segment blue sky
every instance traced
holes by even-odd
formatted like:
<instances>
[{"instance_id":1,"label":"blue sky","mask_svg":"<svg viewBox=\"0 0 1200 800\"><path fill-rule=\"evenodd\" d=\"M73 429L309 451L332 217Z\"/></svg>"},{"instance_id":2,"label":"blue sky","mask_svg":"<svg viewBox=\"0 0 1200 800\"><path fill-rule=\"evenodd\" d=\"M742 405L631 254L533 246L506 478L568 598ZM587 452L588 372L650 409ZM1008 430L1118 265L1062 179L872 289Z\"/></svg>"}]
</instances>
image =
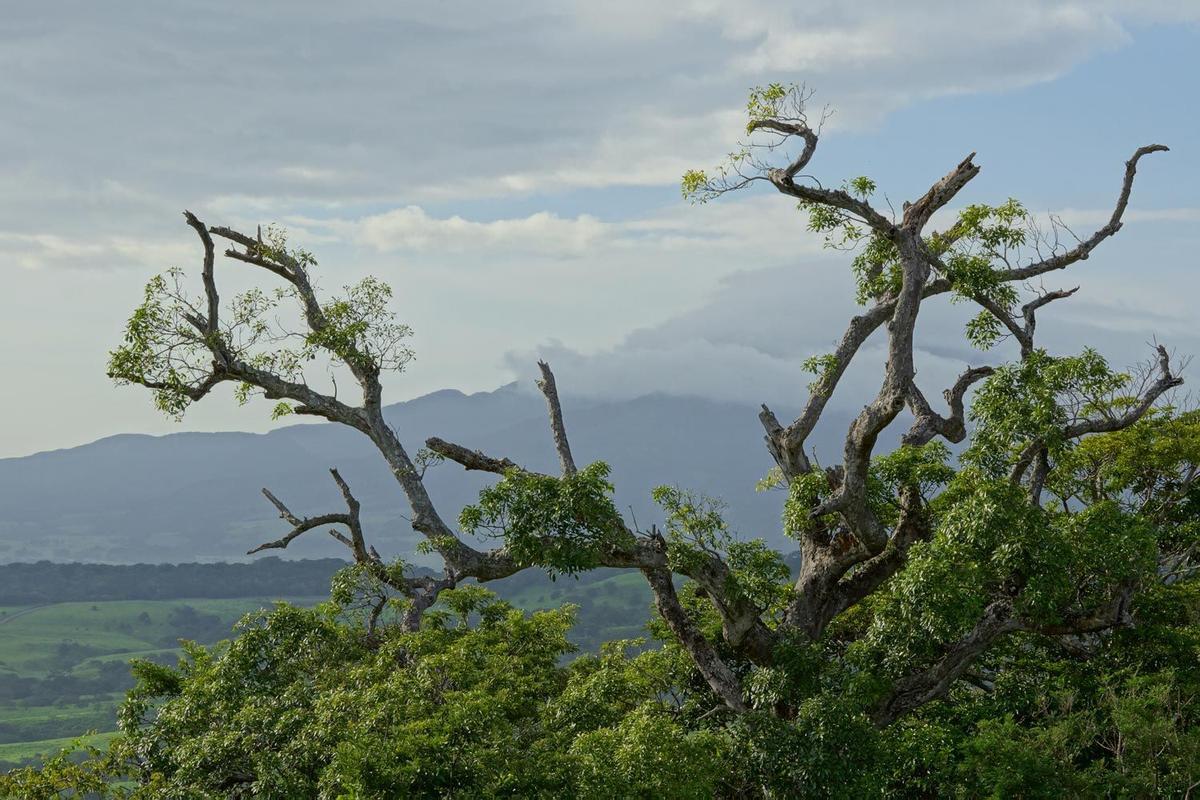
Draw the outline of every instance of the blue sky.
<instances>
[{"instance_id":1,"label":"blue sky","mask_svg":"<svg viewBox=\"0 0 1200 800\"><path fill-rule=\"evenodd\" d=\"M237 4L197 17L182 4L158 3L152 11L54 0L17 9L0 22L0 230L0 329L9 379L0 389L0 456L68 446L120 431L166 432L180 426L157 417L144 393L110 387L102 366L145 279L167 266L195 264L195 242L178 214L186 206L214 225L280 222L319 256L323 283L332 289L371 272L397 286L396 311L416 329L417 362L387 386L393 401L447 386L480 391L531 375L537 356L550 356L566 392L622 397L666 388L746 403L797 404L807 381L798 362L828 347L852 310L844 257L822 251L788 201L757 189L696 209L681 201L677 180L684 167L713 165L734 144L747 87L772 80L806 81L835 112L810 169L826 183L868 173L895 204L917 196L972 149L983 170L961 199L965 203L1020 198L1034 211L1061 213L1080 234L1102 221L1115 198L1123 162L1137 145L1158 141L1173 151L1144 160L1125 231L1061 285L1085 287L1044 325L1048 343L1066 349L1095 343L1118 364L1138 359L1154 335L1189 355L1200 351L1192 300L1200 289L1195 255L1200 222L1197 88L1200 5L1182 2L871 3L683 2L500 4ZM928 312L926 375L932 382L983 356L941 347L958 335L962 308ZM190 414L184 429L262 429L270 424L262 408L241 409L217 396ZM852 407L872 377L866 372L838 393ZM247 276L232 269L223 273L232 290Z\"/></svg>"}]
</instances>

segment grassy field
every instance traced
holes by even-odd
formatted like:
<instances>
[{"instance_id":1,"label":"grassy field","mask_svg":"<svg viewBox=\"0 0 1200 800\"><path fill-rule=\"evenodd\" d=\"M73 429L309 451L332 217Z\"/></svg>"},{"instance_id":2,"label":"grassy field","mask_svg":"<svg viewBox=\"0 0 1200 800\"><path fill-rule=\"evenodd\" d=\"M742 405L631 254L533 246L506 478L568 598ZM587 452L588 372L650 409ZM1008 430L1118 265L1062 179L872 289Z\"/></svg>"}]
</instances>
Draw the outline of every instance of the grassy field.
<instances>
[{"instance_id":1,"label":"grassy field","mask_svg":"<svg viewBox=\"0 0 1200 800\"><path fill-rule=\"evenodd\" d=\"M131 681L127 661L139 657L173 664L179 653L178 640L189 639L209 643L228 637L235 622L245 614L270 604L269 599L248 599L82 602L33 607L0 607L0 770L59 749L75 736L90 731L110 732L115 726L115 710ZM294 602L309 604L325 598L290 598Z\"/></svg>"},{"instance_id":2,"label":"grassy field","mask_svg":"<svg viewBox=\"0 0 1200 800\"><path fill-rule=\"evenodd\" d=\"M544 580L523 588L500 589L498 593L517 607L527 610L556 608L567 602L579 606L576 624L569 637L584 651L595 651L605 641L642 637L646 635L645 624L651 615L652 596L644 578L636 572L608 570L598 570L577 580L572 577L559 577L557 581L548 584Z\"/></svg>"},{"instance_id":3,"label":"grassy field","mask_svg":"<svg viewBox=\"0 0 1200 800\"><path fill-rule=\"evenodd\" d=\"M80 602L44 606L0 624L0 670L10 670L19 674L40 675L62 666L56 655L65 641L96 656L158 650L175 647L181 631L189 627L197 634L228 632L236 620L246 613L270 603L262 599L199 599L195 600ZM8 609L10 617L22 609Z\"/></svg>"},{"instance_id":4,"label":"grassy field","mask_svg":"<svg viewBox=\"0 0 1200 800\"><path fill-rule=\"evenodd\" d=\"M201 641L214 641L227 635L236 621L243 615L270 603L261 599L200 599L196 600L83 602L58 604L37 608L0 624L0 673L29 677L45 677L53 673L86 671L101 662L177 652L178 638L194 638ZM300 598L293 601L309 603L317 598ZM8 608L8 617L23 609Z\"/></svg>"},{"instance_id":5,"label":"grassy field","mask_svg":"<svg viewBox=\"0 0 1200 800\"><path fill-rule=\"evenodd\" d=\"M53 754L71 745L77 739L70 737L57 739L49 739L36 742L28 742L0 745L0 762L16 763L28 760L40 759ZM117 734L114 732L107 732L79 737L79 744L101 748Z\"/></svg>"}]
</instances>

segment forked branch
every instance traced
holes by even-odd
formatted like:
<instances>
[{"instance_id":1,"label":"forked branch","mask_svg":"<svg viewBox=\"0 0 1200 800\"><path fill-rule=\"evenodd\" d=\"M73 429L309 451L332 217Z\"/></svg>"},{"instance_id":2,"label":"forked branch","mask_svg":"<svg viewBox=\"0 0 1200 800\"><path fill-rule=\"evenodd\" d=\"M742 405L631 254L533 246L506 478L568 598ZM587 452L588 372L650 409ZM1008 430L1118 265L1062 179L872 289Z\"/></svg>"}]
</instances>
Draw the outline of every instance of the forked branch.
<instances>
[{"instance_id":1,"label":"forked branch","mask_svg":"<svg viewBox=\"0 0 1200 800\"><path fill-rule=\"evenodd\" d=\"M409 600L401 621L401 628L414 631L419 626L422 613L435 603L440 592L456 585L458 579L448 574L439 579L431 576L413 576L399 575L395 569L389 569L374 547L366 544L360 517L361 505L336 468L329 470L342 495L348 511L301 518L265 487L262 492L292 529L279 539L263 543L247 552L253 554L268 549L284 549L298 537L311 530L327 526L342 526L349 532L348 536L333 527L327 532L349 550L354 562L380 583L393 589ZM368 634L373 636L377 622L386 602L386 596L379 596L374 604L368 622Z\"/></svg>"}]
</instances>

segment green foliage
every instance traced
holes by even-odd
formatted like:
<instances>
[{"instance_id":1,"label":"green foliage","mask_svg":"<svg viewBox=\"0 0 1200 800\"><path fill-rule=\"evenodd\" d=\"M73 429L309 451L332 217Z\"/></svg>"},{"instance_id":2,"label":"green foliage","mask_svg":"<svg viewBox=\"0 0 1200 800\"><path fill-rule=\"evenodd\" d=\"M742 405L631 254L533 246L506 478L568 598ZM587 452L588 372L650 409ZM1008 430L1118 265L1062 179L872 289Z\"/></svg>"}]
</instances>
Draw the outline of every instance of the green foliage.
<instances>
[{"instance_id":1,"label":"green foliage","mask_svg":"<svg viewBox=\"0 0 1200 800\"><path fill-rule=\"evenodd\" d=\"M703 170L689 170L684 173L681 183L682 196L694 204L703 204L716 197L733 186L737 180L744 180L743 169L752 163L752 155L749 146L743 145L737 150L728 154L723 162L714 169L711 175Z\"/></svg>"},{"instance_id":2,"label":"green foliage","mask_svg":"<svg viewBox=\"0 0 1200 800\"><path fill-rule=\"evenodd\" d=\"M1039 348L1020 362L1000 366L978 389L968 417L975 423L971 446L964 460L994 475L1001 475L1027 445L1040 441L1056 459L1070 444L1064 437L1065 426L1075 417L1119 410L1128 399L1120 393L1129 385L1129 375L1114 372L1097 352L1089 348L1077 356L1053 357Z\"/></svg>"},{"instance_id":3,"label":"green foliage","mask_svg":"<svg viewBox=\"0 0 1200 800\"><path fill-rule=\"evenodd\" d=\"M0 774L0 797L28 800L55 800L66 797L85 797L101 799L129 797L129 792L112 784L112 774L118 763L109 753L83 744L81 737L48 759L38 768L28 767Z\"/></svg>"},{"instance_id":4,"label":"green foliage","mask_svg":"<svg viewBox=\"0 0 1200 800\"><path fill-rule=\"evenodd\" d=\"M1188 727L1181 697L1170 672L1154 676L1133 677L1097 691L1097 703L1073 707L1047 724L1030 726L1010 715L980 721L973 736L964 742L954 778L967 796L1056 798L1061 796L1154 797L1183 796L1195 783L1200 762L1200 733Z\"/></svg>"},{"instance_id":5,"label":"green foliage","mask_svg":"<svg viewBox=\"0 0 1200 800\"><path fill-rule=\"evenodd\" d=\"M1066 557L1061 560L1067 583L1075 592L1068 605L1063 598L1055 604L1060 608L1071 608L1080 613L1090 608L1102 607L1110 598L1115 587L1122 587L1155 575L1158 550L1154 528L1135 515L1128 513L1112 502L1101 502L1073 514L1055 516L1054 532L1061 538Z\"/></svg>"},{"instance_id":6,"label":"green foliage","mask_svg":"<svg viewBox=\"0 0 1200 800\"><path fill-rule=\"evenodd\" d=\"M207 300L187 292L183 270L173 269L152 278L145 287L142 304L134 310L127 322L122 344L109 353L108 374L119 384L137 383L151 387L156 408L177 420L204 389L212 371L212 347L218 346L251 368L268 372L286 381L305 382L305 369L320 358L372 375L404 369L415 355L406 342L413 331L397 321L389 308L393 293L389 285L371 276L344 288L344 293L321 304L315 311L306 304L296 286L290 283L269 293L255 287L238 295L221 310L218 329L210 333L201 325L207 313ZM284 230L269 226L255 252L303 275L317 263L309 251L289 248ZM263 389L245 381L237 386L234 396L241 404ZM272 409L273 420L294 412L293 404L278 402Z\"/></svg>"},{"instance_id":7,"label":"green foliage","mask_svg":"<svg viewBox=\"0 0 1200 800\"><path fill-rule=\"evenodd\" d=\"M935 243L943 243L952 237L958 246L965 242L976 245L990 255L1001 256L1024 245L1028 237L1028 226L1031 219L1028 212L1019 201L1011 198L999 206L991 206L984 204L973 204L966 207L960 214L954 225L942 236L935 239Z\"/></svg>"},{"instance_id":8,"label":"green foliage","mask_svg":"<svg viewBox=\"0 0 1200 800\"><path fill-rule=\"evenodd\" d=\"M776 798L858 798L870 795L877 781L873 765L880 753L880 737L867 720L835 698L820 697L802 703L795 720L786 721L762 712L744 715L731 724L731 731L742 759L740 776L754 796Z\"/></svg>"},{"instance_id":9,"label":"green foliage","mask_svg":"<svg viewBox=\"0 0 1200 800\"><path fill-rule=\"evenodd\" d=\"M137 684L122 712L123 735L105 751L64 753L42 767L0 775L0 796L51 798L93 789L102 797L482 797L844 797L1179 796L1195 779L1200 763L1197 705L1200 687L1200 585L1184 581L1144 596L1138 610L1140 625L1100 641L1094 657L1078 661L1052 642L1027 634L984 659L992 691L961 691L881 732L864 716L878 685L871 659L831 641L781 643L772 669L754 669L746 681L754 713L723 715L677 643L647 650L643 641L616 642L567 664L570 610L523 615L477 586L463 586L443 597L446 613L431 615L419 633L388 632L373 645L338 615L337 604L309 611L285 606L248 617L234 641L211 649L191 645L178 667L137 663ZM1001 487L977 482L948 487L946 501L967 506L947 517L935 546L955 550L958 568L971 559L985 563L973 576L998 568L996 551L1014 527L1033 537L1039 526L1004 511ZM957 585L930 612L953 618L970 587ZM770 713L781 702L796 709L788 719ZM911 587L889 593L902 604ZM946 620L925 629L939 636ZM909 642L910 657L921 658L920 648ZM963 531L976 515L987 519Z\"/></svg>"},{"instance_id":10,"label":"green foliage","mask_svg":"<svg viewBox=\"0 0 1200 800\"><path fill-rule=\"evenodd\" d=\"M1031 219L1027 211L1014 199L999 206L973 205L966 208L949 230L927 236L925 245L942 260L956 300L986 298L1010 313L1018 297L1010 282L1001 280L1001 273L1018 254L1028 238ZM856 281L856 300L861 305L895 296L899 291L903 274L895 242L867 228L849 212L825 204L802 201L798 207L807 214L809 231L822 234L826 248L858 251L851 262ZM1002 336L999 322L987 311L968 324L967 339L982 349L989 349ZM842 183L841 190L865 202L877 191L876 183L863 175Z\"/></svg>"},{"instance_id":11,"label":"green foliage","mask_svg":"<svg viewBox=\"0 0 1200 800\"><path fill-rule=\"evenodd\" d=\"M248 623L246 631L216 658L202 652L180 667L181 692L167 694L149 724L137 725L146 712L140 707L131 708L125 730L136 751L171 754L148 765L168 779L166 785L219 787L243 771L256 775L255 793L270 796L426 796L479 792L488 786L507 793L537 792L541 780L555 780L524 746L522 732L535 723L539 700L562 686L557 659L571 648L564 638L571 617L564 612L549 612L528 618L499 604L475 602L459 606L483 612L478 628L430 626L419 634L395 637L377 651L367 651L354 632L315 612L296 612L285 607ZM161 687L146 686L147 697L162 697ZM236 720L235 726L213 725L217 720Z\"/></svg>"},{"instance_id":12,"label":"green foliage","mask_svg":"<svg viewBox=\"0 0 1200 800\"><path fill-rule=\"evenodd\" d=\"M652 497L666 512L665 529L664 533L667 544L668 560L673 570L680 572L696 572L702 570L709 561L722 555L734 541L722 514L723 506L719 501L674 487L660 486L652 490Z\"/></svg>"},{"instance_id":13,"label":"green foliage","mask_svg":"<svg viewBox=\"0 0 1200 800\"><path fill-rule=\"evenodd\" d=\"M703 572L707 564L719 557L729 566L728 591L731 597L741 597L764 609L772 608L786 596L789 571L778 552L767 547L761 539L739 540L732 534L724 520L720 502L676 487L659 486L653 490L652 496L666 513L664 537L667 543L668 562L676 572L696 574Z\"/></svg>"},{"instance_id":14,"label":"green foliage","mask_svg":"<svg viewBox=\"0 0 1200 800\"><path fill-rule=\"evenodd\" d=\"M991 313L985 310L980 312L966 323L965 334L968 341L974 346L982 350L988 350L1005 336L1002 322Z\"/></svg>"},{"instance_id":15,"label":"green foliage","mask_svg":"<svg viewBox=\"0 0 1200 800\"><path fill-rule=\"evenodd\" d=\"M820 691L827 671L831 666L831 654L822 643L808 641L798 637L789 637L777 645L773 654L773 664L769 667L754 666L747 680L747 693L749 701L754 708L768 712L781 704L797 706Z\"/></svg>"},{"instance_id":16,"label":"green foliage","mask_svg":"<svg viewBox=\"0 0 1200 800\"><path fill-rule=\"evenodd\" d=\"M852 268L856 281L856 301L861 305L866 305L870 300L895 295L899 292L902 280L902 271L895 243L884 237L872 234L852 261Z\"/></svg>"},{"instance_id":17,"label":"green foliage","mask_svg":"<svg viewBox=\"0 0 1200 800\"><path fill-rule=\"evenodd\" d=\"M847 181L847 187L850 192L861 199L865 200L870 198L875 192L877 188L876 183L868 177L864 176L860 176Z\"/></svg>"},{"instance_id":18,"label":"green foliage","mask_svg":"<svg viewBox=\"0 0 1200 800\"><path fill-rule=\"evenodd\" d=\"M420 473L423 477L427 470L444 462L446 457L423 446L414 454L413 459L414 463L420 469Z\"/></svg>"},{"instance_id":19,"label":"green foliage","mask_svg":"<svg viewBox=\"0 0 1200 800\"><path fill-rule=\"evenodd\" d=\"M734 151L729 153L723 162L710 172L703 170L688 170L682 175L681 190L683 198L695 204L703 204L725 192L743 186L753 174L762 171L762 165L756 161L750 144L743 143ZM747 103L747 134L752 134L760 123L772 120L795 120L804 116L804 104L809 96L802 86L773 83L763 87L754 87L750 91ZM859 179L858 188L874 190L873 184L863 183L864 179Z\"/></svg>"},{"instance_id":20,"label":"green foliage","mask_svg":"<svg viewBox=\"0 0 1200 800\"><path fill-rule=\"evenodd\" d=\"M976 204L966 207L947 231L930 235L926 240L927 247L941 258L953 291L952 302L988 300L1011 316L1019 296L1011 283L1002 280L1002 272L1017 260L1033 229L1033 220L1027 210L1014 198L998 206ZM979 349L988 350L1003 338L1006 332L999 320L990 312L982 311L967 323L965 334L968 341Z\"/></svg>"},{"instance_id":21,"label":"green foliage","mask_svg":"<svg viewBox=\"0 0 1200 800\"><path fill-rule=\"evenodd\" d=\"M720 732L705 730L688 731L675 721L659 704L651 702L639 707L622 718L614 727L592 731L581 736L571 745L570 754L574 757L579 783L577 797L603 799L614 797L700 799L714 797L723 776L717 767L730 755L725 751L730 742Z\"/></svg>"},{"instance_id":22,"label":"green foliage","mask_svg":"<svg viewBox=\"0 0 1200 800\"><path fill-rule=\"evenodd\" d=\"M677 588L683 613L741 683L749 712L730 712L662 618L647 625L653 640L618 641L570 662L573 606L525 615L474 584L447 590L416 632L386 625L364 636L362 618L390 601L387 588L408 569L404 563L349 568L335 577L332 602L312 611L282 606L247 618L235 638L211 649L188 643L178 667L136 662L137 684L120 711L122 737L77 765L65 757L0 780L0 789L53 796L59 786L108 791L104 779L133 777L140 797L937 797L1182 796L1195 789L1200 771L1200 580L1192 560L1200 549L1200 415L1161 409L1124 431L1078 438L1080 420L1120 416L1136 402L1133 381L1090 349L1060 358L1038 349L996 369L974 392L971 442L955 464L947 445L904 446L872 458L866 484L868 509L886 529L907 518L894 540L866 554L839 517L816 514L841 479L835 470L768 474L758 488L785 488L783 533L804 542L807 574L827 577L801 586L812 606L793 607L792 575L779 552L731 533L718 500L664 485L652 492L664 515L661 533L641 545L664 548L668 567L690 578ZM165 412L180 415L204 381L212 335L251 366L297 381L312 360L324 355L360 374L405 367L409 331L389 314L390 288L369 278L319 306L300 308L313 329L298 339L267 322L293 290L237 296L220 332L197 333L197 304L181 292L177 271L152 281L109 365L116 380L150 384ZM608 465L598 462L563 478L511 469L459 516L463 532L497 537L515 564L576 576L635 543L613 504ZM923 241L953 298L991 308L967 322L966 339L983 350L997 345L1021 313L1010 271L1038 235L1026 208L1011 201L963 208L949 228ZM905 277L896 243L870 226L863 204L879 191L873 179L861 175L841 183L837 204L801 202L808 226L830 248L851 250L858 303L885 302L899 294ZM682 195L699 203L763 177L783 178L743 143L716 170L684 173ZM769 83L749 95L747 134L771 136L805 118L802 88ZM768 659L755 640L723 635L743 621L729 607L758 612L750 620L781 632ZM271 228L260 253L301 272L316 262ZM908 686L918 708L885 730L873 723L894 689ZM832 354L809 357L813 393L827 390L844 365ZM1117 606L1133 614L1134 626L1062 636ZM937 668L949 683L926 695L913 675ZM980 634L981 619L1010 623L995 642ZM1032 463L1044 485L1033 491L1021 481ZM421 473L438 459L419 454Z\"/></svg>"},{"instance_id":23,"label":"green foliage","mask_svg":"<svg viewBox=\"0 0 1200 800\"><path fill-rule=\"evenodd\" d=\"M828 494L830 490L827 476L821 469L795 476L788 487L789 493L783 509L783 532L788 536L797 539L814 531L828 526L832 520L829 516L814 519L812 512Z\"/></svg>"},{"instance_id":24,"label":"green foliage","mask_svg":"<svg viewBox=\"0 0 1200 800\"><path fill-rule=\"evenodd\" d=\"M756 492L763 492L778 489L787 488L787 481L782 471L777 465L770 468L767 474L756 482L755 487Z\"/></svg>"},{"instance_id":25,"label":"green foliage","mask_svg":"<svg viewBox=\"0 0 1200 800\"><path fill-rule=\"evenodd\" d=\"M521 564L541 566L551 573L571 574L597 567L601 552L628 545L629 536L611 499L613 488L608 481L609 467L602 462L595 462L569 476L559 478L512 469L497 483L480 491L479 503L463 508L459 522L463 530L472 534L483 532L502 538L514 559Z\"/></svg>"},{"instance_id":26,"label":"green foliage","mask_svg":"<svg viewBox=\"0 0 1200 800\"><path fill-rule=\"evenodd\" d=\"M925 496L948 483L955 475L954 469L949 465L950 449L938 439L921 446L904 445L891 452L874 458L872 462L872 474L893 494L899 491L901 487L912 486Z\"/></svg>"},{"instance_id":27,"label":"green foliage","mask_svg":"<svg viewBox=\"0 0 1200 800\"><path fill-rule=\"evenodd\" d=\"M203 339L185 317L193 308L181 298L180 283L183 271L175 269L152 278L145 287L142 304L135 309L127 322L122 345L111 352L107 369L110 376L120 384L137 383L153 385L154 406L169 416L179 419L191 401L189 391L202 379L207 367L204 357L206 350Z\"/></svg>"},{"instance_id":28,"label":"green foliage","mask_svg":"<svg viewBox=\"0 0 1200 800\"><path fill-rule=\"evenodd\" d=\"M246 619L237 638L212 650L192 645L177 668L137 663L138 684L121 710L122 736L105 752L91 752L79 766L64 753L38 770L21 770L0 778L0 796L55 797L68 788L142 797L385 797L538 796L709 797L723 778L726 737L717 731L689 727L659 698L673 687L680 660L660 649L631 656L620 646L566 668L560 660L573 649L565 637L573 618L567 609L524 615L478 587L461 587L443 598L457 621L433 615L417 633L392 632L375 646L336 617L336 605L309 611L283 605ZM106 783L114 778L132 778L137 786L126 790Z\"/></svg>"},{"instance_id":29,"label":"green foliage","mask_svg":"<svg viewBox=\"0 0 1200 800\"><path fill-rule=\"evenodd\" d=\"M572 663L568 680L561 694L547 706L546 719L553 729L570 737L618 724L623 717L642 706L647 698L667 695L691 666L680 650L656 649L646 651L644 638L610 642L602 645L599 654L584 654Z\"/></svg>"},{"instance_id":30,"label":"green foliage","mask_svg":"<svg viewBox=\"0 0 1200 800\"><path fill-rule=\"evenodd\" d=\"M684 173L681 182L681 192L684 198L702 203L707 200L705 189L710 183L707 173L703 170L689 170Z\"/></svg>"},{"instance_id":31,"label":"green foliage","mask_svg":"<svg viewBox=\"0 0 1200 800\"><path fill-rule=\"evenodd\" d=\"M1020 489L1002 481L971 480L969 476L961 476L940 499L944 506L933 541L914 544L909 554L909 566L890 581L886 591L871 598L872 624L866 637L855 645L858 651L870 654L887 673L898 677L908 671L914 663L925 663L939 653L942 646L966 634L980 617L992 593L1012 575L1013 569L1023 567L1044 539L1045 522L1041 514L1022 501Z\"/></svg>"},{"instance_id":32,"label":"green foliage","mask_svg":"<svg viewBox=\"0 0 1200 800\"><path fill-rule=\"evenodd\" d=\"M1200 490L1187 480L1200 463L1200 413L1193 411L1177 414L1168 409L1151 412L1128 429L1101 436L1087 437L1060 457L1060 463L1047 482L1050 489L1061 497L1086 502L1113 501L1157 527L1160 548L1166 553L1183 553L1200 542Z\"/></svg>"},{"instance_id":33,"label":"green foliage","mask_svg":"<svg viewBox=\"0 0 1200 800\"><path fill-rule=\"evenodd\" d=\"M971 461L992 464L992 473L972 466L955 473L943 448L903 448L874 461L871 474L889 494L913 484L930 497L934 538L911 548L907 567L870 598L831 625L826 642L786 648L770 670L754 669L746 685L757 708L837 696L849 714L873 701L891 680L939 657L943 645L963 637L998 591L1014 594L1017 614L1030 623L1051 626L1107 607L1121 587L1135 585L1134 626L1083 639L1092 656L1086 659L1037 634L1017 634L981 658L974 680L989 689L965 687L885 731L886 753L852 757L865 777L862 792L896 797L1181 796L1200 774L1196 701L1200 692L1200 581L1195 574L1166 586L1156 579L1159 553L1185 552L1196 544L1197 509L1185 480L1200 457L1196 414L1164 410L1119 433L1090 436L1070 447L1060 441L1047 487L1073 499L1074 507L1044 510L1029 504L1023 488L1012 485L997 463L971 452ZM1124 380L1091 354L1059 362L1039 356L1025 374L1016 366L976 402L980 421L975 442L1040 437L1075 414L1122 410ZM810 511L829 490L819 471L793 480L785 517L789 530L804 532L818 525ZM788 752L792 764L820 755L788 751L787 737L779 733L763 750Z\"/></svg>"},{"instance_id":34,"label":"green foliage","mask_svg":"<svg viewBox=\"0 0 1200 800\"><path fill-rule=\"evenodd\" d=\"M838 368L839 364L837 356L833 354L818 354L805 359L801 365L804 370L812 373L817 377L809 386L810 392L815 392L829 384L831 378Z\"/></svg>"},{"instance_id":35,"label":"green foliage","mask_svg":"<svg viewBox=\"0 0 1200 800\"><path fill-rule=\"evenodd\" d=\"M261 240L254 248L254 253L276 263L284 264L307 274L317 263L315 256L308 250L301 248L294 248L289 245L287 230L281 226L270 223L262 233Z\"/></svg>"},{"instance_id":36,"label":"green foliage","mask_svg":"<svg viewBox=\"0 0 1200 800\"><path fill-rule=\"evenodd\" d=\"M754 123L777 118L783 114L783 104L792 92L798 92L799 88L793 85L789 87L779 83L771 83L764 87L755 87L751 89L747 103L747 133L752 131Z\"/></svg>"},{"instance_id":37,"label":"green foliage","mask_svg":"<svg viewBox=\"0 0 1200 800\"><path fill-rule=\"evenodd\" d=\"M900 675L916 664L936 657L942 646L965 636L1000 590L1015 594L1017 611L1029 622L1051 625L1105 606L1119 588L1154 575L1155 542L1152 530L1110 504L1094 506L1075 515L1051 514L1024 502L1021 489L1004 480L985 479L969 471L960 474L937 502L939 513L934 539L911 548L908 567L892 579L886 590L870 600L873 622L867 636L855 646L859 655L875 659L890 674Z\"/></svg>"},{"instance_id":38,"label":"green foliage","mask_svg":"<svg viewBox=\"0 0 1200 800\"><path fill-rule=\"evenodd\" d=\"M732 597L741 596L751 601L755 606L768 612L777 611L790 596L790 572L780 553L770 548L760 539L731 541L726 547L726 560L730 568L732 585L729 590Z\"/></svg>"},{"instance_id":39,"label":"green foliage","mask_svg":"<svg viewBox=\"0 0 1200 800\"><path fill-rule=\"evenodd\" d=\"M367 277L358 283L344 287L345 295L322 305L324 325L306 335L306 346L300 357L314 358L319 348L328 351L347 364L374 374L385 371L400 371L413 359L413 351L403 343L413 333L408 326L397 322L388 307L392 297L392 287L375 278Z\"/></svg>"}]
</instances>

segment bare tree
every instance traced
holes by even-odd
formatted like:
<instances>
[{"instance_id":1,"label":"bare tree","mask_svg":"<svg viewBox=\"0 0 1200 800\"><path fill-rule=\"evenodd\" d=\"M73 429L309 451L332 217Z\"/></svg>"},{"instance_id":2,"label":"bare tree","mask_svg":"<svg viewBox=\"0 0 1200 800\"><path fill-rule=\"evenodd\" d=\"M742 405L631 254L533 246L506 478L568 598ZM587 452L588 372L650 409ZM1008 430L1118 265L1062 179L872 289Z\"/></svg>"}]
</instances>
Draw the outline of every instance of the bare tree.
<instances>
[{"instance_id":1,"label":"bare tree","mask_svg":"<svg viewBox=\"0 0 1200 800\"><path fill-rule=\"evenodd\" d=\"M396 574L367 543L359 519L359 503L335 469L347 511L302 519L264 489L291 531L254 549L282 548L307 531L330 526L357 564L410 600L401 624L414 629L440 592L470 578L486 583L547 562L536 554L562 548L565 527L588 539L586 566L639 569L650 584L658 611L718 698L735 713L748 709L745 688L729 658L769 667L783 639L818 640L837 616L873 593L905 566L911 546L934 534L927 491L915 480L900 484L892 500L896 513L884 520L869 498L870 469L880 435L907 410L912 422L902 436L904 447L919 448L937 440L958 444L967 436L966 394L997 371L991 366L970 367L943 393L947 410L939 413L917 386L913 338L922 304L941 295L959 296L982 307L975 333L989 344L1011 336L1024 362L1041 356L1034 340L1037 313L1076 290L1040 292L1019 306L1020 291L1031 281L1078 264L1120 230L1140 159L1167 147L1141 146L1127 162L1115 207L1107 224L1068 247L1059 243L1066 230L1057 220L1043 233L1018 209L968 207L942 232L928 230L933 217L952 203L979 171L972 153L897 213L872 206L874 184L862 178L831 189L804 175L818 147L819 127L809 126L804 89L772 86L751 96L749 142L715 178L696 171L685 176L685 193L701 201L760 182L801 203L814 230L824 232L835 246L856 247L863 310L852 318L831 355L817 361L818 376L799 415L785 425L765 404L759 415L781 485L808 502L796 530L802 564L782 613L773 614L731 579L733 568L718 547L696 547L687 559L672 558L670 542L658 528L642 531L613 512L530 531L519 547L510 539L490 550L446 522L423 482L424 469L384 419L381 374L403 368L411 356L403 343L409 332L386 313L387 287L371 280L348 288L344 296L322 303L310 278L312 255L291 249L278 231L253 236L184 216L201 241L203 298L189 297L178 272L154 280L130 322L126 344L113 353L110 375L154 390L161 409L177 414L224 382L281 402L277 412L313 415L354 428L371 440L409 501L412 526L445 564L440 579ZM971 663L1001 636L1022 630L1069 638L1127 623L1131 587L1124 587L1106 604L1049 627L1022 618L1015 608L1016 584L995 596L973 628L932 662L900 680L874 713L880 726L945 694ZM844 374L869 338L882 329L887 355L878 391L848 427L840 464L821 469L806 452L809 439ZM542 476L509 460L435 437L425 441L429 452L462 466L544 486L595 479L576 467L553 374L546 363L538 363L561 474ZM1054 436L1063 441L1130 426L1181 380L1161 346L1151 372L1121 413L1089 415L1087 402ZM224 240L226 258L263 271L280 287L274 294L253 290L223 308L215 275L215 240ZM1050 441L1028 440L1010 464L1010 479L1038 506L1053 455ZM723 642L706 638L676 592L675 575L694 580L720 617ZM303 372L320 355L353 378L354 393L316 390ZM269 320L284 301L294 301L301 323L293 328ZM511 508L508 517L491 520L503 534L520 522ZM779 157L793 141L801 144L799 155Z\"/></svg>"}]
</instances>

